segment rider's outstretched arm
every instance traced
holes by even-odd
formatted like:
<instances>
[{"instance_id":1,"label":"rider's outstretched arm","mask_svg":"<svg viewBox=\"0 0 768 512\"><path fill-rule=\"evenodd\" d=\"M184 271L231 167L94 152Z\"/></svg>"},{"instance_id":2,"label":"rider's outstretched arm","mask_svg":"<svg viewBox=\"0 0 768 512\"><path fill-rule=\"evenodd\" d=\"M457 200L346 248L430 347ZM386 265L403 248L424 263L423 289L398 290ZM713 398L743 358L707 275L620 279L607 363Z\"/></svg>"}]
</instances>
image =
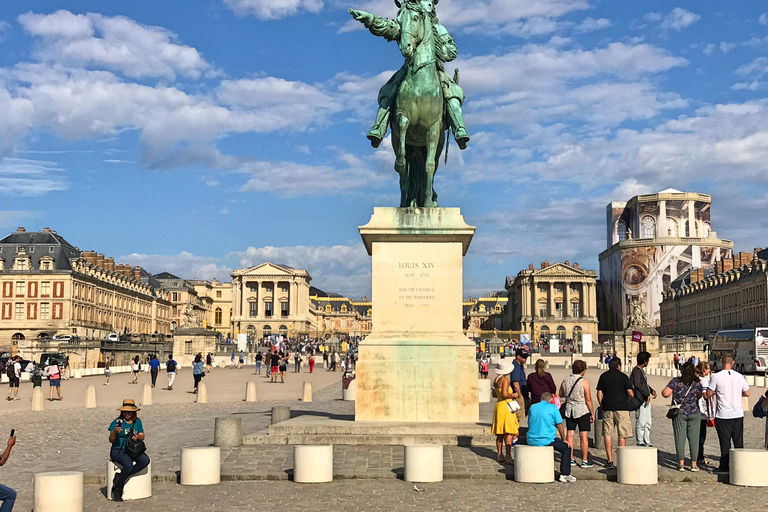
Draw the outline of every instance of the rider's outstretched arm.
<instances>
[{"instance_id":1,"label":"rider's outstretched arm","mask_svg":"<svg viewBox=\"0 0 768 512\"><path fill-rule=\"evenodd\" d=\"M362 23L373 34L384 38L389 41L398 40L400 35L400 27L397 21L381 17L367 12L350 9L349 11L353 18Z\"/></svg>"}]
</instances>

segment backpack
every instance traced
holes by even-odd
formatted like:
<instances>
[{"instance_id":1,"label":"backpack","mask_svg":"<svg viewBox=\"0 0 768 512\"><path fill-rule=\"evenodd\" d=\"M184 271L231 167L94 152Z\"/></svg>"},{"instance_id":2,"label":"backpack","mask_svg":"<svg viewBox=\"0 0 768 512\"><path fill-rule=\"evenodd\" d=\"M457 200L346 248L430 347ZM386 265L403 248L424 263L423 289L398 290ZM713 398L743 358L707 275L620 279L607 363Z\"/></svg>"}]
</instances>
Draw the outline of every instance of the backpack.
<instances>
[{"instance_id":1,"label":"backpack","mask_svg":"<svg viewBox=\"0 0 768 512\"><path fill-rule=\"evenodd\" d=\"M15 379L16 377L15 369L15 365L13 361L9 360L6 365L6 372L7 376L11 379Z\"/></svg>"},{"instance_id":2,"label":"backpack","mask_svg":"<svg viewBox=\"0 0 768 512\"><path fill-rule=\"evenodd\" d=\"M175 361L172 360L167 363L166 368L168 372L175 372L176 370L176 365Z\"/></svg>"}]
</instances>

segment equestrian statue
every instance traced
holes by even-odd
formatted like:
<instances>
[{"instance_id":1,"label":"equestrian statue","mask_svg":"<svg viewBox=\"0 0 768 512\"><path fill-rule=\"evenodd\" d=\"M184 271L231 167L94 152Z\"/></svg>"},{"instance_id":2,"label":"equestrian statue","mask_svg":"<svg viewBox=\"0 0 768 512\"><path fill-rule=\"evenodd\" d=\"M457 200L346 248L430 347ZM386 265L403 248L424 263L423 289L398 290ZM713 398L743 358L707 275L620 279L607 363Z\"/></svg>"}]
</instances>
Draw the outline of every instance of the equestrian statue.
<instances>
[{"instance_id":1,"label":"equestrian statue","mask_svg":"<svg viewBox=\"0 0 768 512\"><path fill-rule=\"evenodd\" d=\"M401 201L400 207L437 207L437 196L433 186L434 177L446 141L445 130L451 130L460 149L465 149L470 138L463 119L462 106L465 96L458 84L458 69L452 80L446 72L444 64L457 58L458 49L451 35L438 21L435 7L439 0L394 0L399 10L396 21L362 11L350 9L350 14L374 34L390 41L397 41L405 63L380 90L378 98L379 108L375 122L367 136L374 148L379 146L390 125L392 130L392 143L396 156L395 169L400 177Z\"/></svg>"}]
</instances>

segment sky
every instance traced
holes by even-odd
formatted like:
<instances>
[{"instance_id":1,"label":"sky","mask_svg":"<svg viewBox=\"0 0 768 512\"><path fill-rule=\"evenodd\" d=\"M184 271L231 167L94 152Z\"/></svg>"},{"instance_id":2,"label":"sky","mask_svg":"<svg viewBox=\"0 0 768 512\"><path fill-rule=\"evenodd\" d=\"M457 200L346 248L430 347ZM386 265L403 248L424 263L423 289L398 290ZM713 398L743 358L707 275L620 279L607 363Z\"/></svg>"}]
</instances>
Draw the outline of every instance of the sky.
<instances>
[{"instance_id":1,"label":"sky","mask_svg":"<svg viewBox=\"0 0 768 512\"><path fill-rule=\"evenodd\" d=\"M396 44L370 34L346 12L351 7L394 18L395 2L382 0L139 0L128 2L27 0L0 2L0 233L49 227L83 250L93 250L154 272L169 271L185 278L229 280L230 271L268 261L308 269L317 288L358 298L370 294L371 265L356 228L367 223L375 206L399 206L399 188L390 139L374 151L365 136L375 116L377 91L404 62ZM458 59L446 65L450 74L458 67L467 99L463 107L472 140L463 152L453 143L434 180L441 207L457 207L477 231L464 263L464 294L476 296L504 288L505 277L544 260L579 262L582 268L598 269L597 255L605 248L605 208L608 203L670 188L713 195L712 228L742 251L767 246L768 154L768 3L755 1L440 0L436 12L460 48Z\"/></svg>"}]
</instances>

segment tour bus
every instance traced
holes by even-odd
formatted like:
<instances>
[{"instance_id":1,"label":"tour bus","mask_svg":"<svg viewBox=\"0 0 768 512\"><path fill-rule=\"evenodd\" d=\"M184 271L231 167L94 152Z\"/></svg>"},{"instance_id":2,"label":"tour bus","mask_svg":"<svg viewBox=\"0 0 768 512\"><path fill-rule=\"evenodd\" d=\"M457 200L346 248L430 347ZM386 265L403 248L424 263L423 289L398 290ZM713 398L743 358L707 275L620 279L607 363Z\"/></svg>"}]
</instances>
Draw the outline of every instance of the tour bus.
<instances>
[{"instance_id":1,"label":"tour bus","mask_svg":"<svg viewBox=\"0 0 768 512\"><path fill-rule=\"evenodd\" d=\"M735 360L733 369L743 374L750 373L765 373L768 368L768 327L760 327L758 328L718 331L709 347L709 363L713 371L717 371L722 368L721 358L728 353L732 354Z\"/></svg>"}]
</instances>

